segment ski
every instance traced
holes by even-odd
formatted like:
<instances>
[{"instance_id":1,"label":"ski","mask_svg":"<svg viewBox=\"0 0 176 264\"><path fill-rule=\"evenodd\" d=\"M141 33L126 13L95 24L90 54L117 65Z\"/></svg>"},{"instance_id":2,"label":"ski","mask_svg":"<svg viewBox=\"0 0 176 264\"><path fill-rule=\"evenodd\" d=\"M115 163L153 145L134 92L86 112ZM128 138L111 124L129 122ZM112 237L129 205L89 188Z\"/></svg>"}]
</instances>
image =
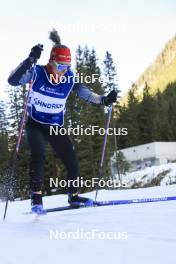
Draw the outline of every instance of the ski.
<instances>
[{"instance_id":1,"label":"ski","mask_svg":"<svg viewBox=\"0 0 176 264\"><path fill-rule=\"evenodd\" d=\"M118 200L100 201L94 202L93 205L84 205L84 204L77 206L63 206L54 208L50 208L43 210L47 213L53 212L57 212L71 210L79 209L84 208L90 208L95 207L108 206L119 205L132 204L143 203L158 202L171 201L176 200L176 196L171 196L169 197L150 198L135 199L123 200Z\"/></svg>"}]
</instances>

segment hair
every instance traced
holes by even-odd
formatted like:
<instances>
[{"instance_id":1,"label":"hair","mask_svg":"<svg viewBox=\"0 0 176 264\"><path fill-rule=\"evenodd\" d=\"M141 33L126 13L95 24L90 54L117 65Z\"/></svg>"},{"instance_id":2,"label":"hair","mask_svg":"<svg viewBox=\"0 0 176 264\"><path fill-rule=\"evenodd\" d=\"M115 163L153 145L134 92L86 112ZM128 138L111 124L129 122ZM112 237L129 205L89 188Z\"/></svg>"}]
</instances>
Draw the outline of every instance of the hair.
<instances>
[{"instance_id":1,"label":"hair","mask_svg":"<svg viewBox=\"0 0 176 264\"><path fill-rule=\"evenodd\" d=\"M56 29L53 28L52 31L49 32L49 38L53 43L53 48L67 48L67 46L61 44L61 40L59 35Z\"/></svg>"}]
</instances>

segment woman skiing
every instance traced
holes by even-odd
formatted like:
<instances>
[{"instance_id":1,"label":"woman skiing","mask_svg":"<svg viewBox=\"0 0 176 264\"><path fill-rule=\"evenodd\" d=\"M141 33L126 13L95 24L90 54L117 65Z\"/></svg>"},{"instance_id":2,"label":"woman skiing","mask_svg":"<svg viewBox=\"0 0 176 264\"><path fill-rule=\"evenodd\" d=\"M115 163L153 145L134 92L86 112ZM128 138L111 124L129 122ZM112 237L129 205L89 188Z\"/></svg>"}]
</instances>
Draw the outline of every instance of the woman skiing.
<instances>
[{"instance_id":1,"label":"woman skiing","mask_svg":"<svg viewBox=\"0 0 176 264\"><path fill-rule=\"evenodd\" d=\"M54 44L51 50L49 61L45 66L39 65L35 65L40 56L43 49L43 46L39 44L33 47L27 59L24 60L10 75L8 79L9 84L14 86L23 85L32 82L32 86L30 92L28 106L28 117L26 125L27 136L31 155L29 175L30 173L31 204L31 211L37 213L42 213L43 209L42 196L42 186L44 175L45 147L47 141L51 145L57 156L63 163L67 171L67 180L75 180L79 175L79 168L76 156L72 143L67 135L60 134L56 135L50 135L50 125L54 125L62 128L64 124L64 111L66 102L69 95L72 90L77 93L78 96L90 103L109 105L116 102L117 94L115 91L111 91L107 96L98 95L92 92L82 84L74 83L73 73L70 68L71 64L71 56L70 49L66 46L61 44L60 38L56 30L50 31L50 38ZM91 199L79 196L77 188L71 185L68 190L68 201L70 205L89 204L93 203ZM61 82L62 75L67 81L65 82ZM51 73L54 78L50 80Z\"/></svg>"}]
</instances>

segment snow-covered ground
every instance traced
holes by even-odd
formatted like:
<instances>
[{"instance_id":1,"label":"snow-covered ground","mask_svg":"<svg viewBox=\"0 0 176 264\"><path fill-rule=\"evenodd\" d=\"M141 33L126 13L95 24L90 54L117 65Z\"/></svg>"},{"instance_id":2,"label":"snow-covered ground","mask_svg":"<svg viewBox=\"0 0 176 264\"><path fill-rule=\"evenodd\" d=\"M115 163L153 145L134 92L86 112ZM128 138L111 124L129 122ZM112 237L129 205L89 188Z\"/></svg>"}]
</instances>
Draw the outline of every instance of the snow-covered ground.
<instances>
[{"instance_id":1,"label":"snow-covered ground","mask_svg":"<svg viewBox=\"0 0 176 264\"><path fill-rule=\"evenodd\" d=\"M122 175L122 179L126 182L129 187L133 186L135 184L140 184L141 187L145 185L146 184L150 184L152 180L159 176L159 175L163 174L163 180L162 178L160 184L161 186L168 185L174 183L176 183L176 163L170 163L162 165L149 167L134 172L126 173L126 175ZM115 176L118 178L118 175Z\"/></svg>"},{"instance_id":2,"label":"snow-covered ground","mask_svg":"<svg viewBox=\"0 0 176 264\"><path fill-rule=\"evenodd\" d=\"M176 201L161 202L141 204L134 204L92 208L85 208L80 210L51 213L45 216L41 217L38 221L34 221L34 216L23 214L29 210L30 202L29 201L18 201L10 203L7 214L7 218L5 222L0 222L0 264L27 264L36 263L47 264L52 263L77 264L81 263L88 264L92 263L111 264L175 264L176 232ZM167 186L116 191L100 191L98 195L98 200L121 199L144 198L150 198L176 195L176 185ZM67 204L67 197L63 195L47 197L44 198L45 207L54 207ZM0 202L0 216L3 217L4 203ZM95 193L86 194L93 198ZM114 238L107 236L112 233Z\"/></svg>"}]
</instances>

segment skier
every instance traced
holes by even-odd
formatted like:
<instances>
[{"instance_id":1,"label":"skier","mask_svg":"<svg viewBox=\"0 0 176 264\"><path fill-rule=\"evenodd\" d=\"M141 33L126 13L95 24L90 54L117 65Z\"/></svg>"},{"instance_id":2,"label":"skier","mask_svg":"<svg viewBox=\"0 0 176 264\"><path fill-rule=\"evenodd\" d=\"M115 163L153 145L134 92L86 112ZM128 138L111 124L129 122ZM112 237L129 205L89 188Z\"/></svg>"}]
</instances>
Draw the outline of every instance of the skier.
<instances>
[{"instance_id":1,"label":"skier","mask_svg":"<svg viewBox=\"0 0 176 264\"><path fill-rule=\"evenodd\" d=\"M39 214L43 212L42 191L41 192L44 174L45 146L48 141L56 153L57 157L62 161L67 171L67 180L75 180L79 175L79 170L78 163L72 143L67 135L50 135L50 125L55 125L61 127L64 125L64 111L66 102L69 95L72 90L80 97L90 103L92 103L107 106L117 101L117 93L113 90L106 96L96 94L92 92L85 86L74 82L74 78L68 78L74 76L70 68L71 64L71 56L70 49L66 46L61 44L60 38L56 30L52 30L49 37L53 43L53 46L51 50L49 61L45 66L35 64L40 57L44 46L39 44L32 48L28 58L23 61L10 75L8 79L8 83L13 86L23 85L32 82L32 86L30 92L28 106L28 116L26 126L27 136L31 154L30 167L29 174L30 178L31 200L31 211ZM77 188L71 185L68 190L68 203L73 206L83 204L93 204L91 199L79 196ZM54 77L59 76L59 78L54 78L50 81L50 74L53 74ZM61 82L60 79L63 75L67 82Z\"/></svg>"}]
</instances>

